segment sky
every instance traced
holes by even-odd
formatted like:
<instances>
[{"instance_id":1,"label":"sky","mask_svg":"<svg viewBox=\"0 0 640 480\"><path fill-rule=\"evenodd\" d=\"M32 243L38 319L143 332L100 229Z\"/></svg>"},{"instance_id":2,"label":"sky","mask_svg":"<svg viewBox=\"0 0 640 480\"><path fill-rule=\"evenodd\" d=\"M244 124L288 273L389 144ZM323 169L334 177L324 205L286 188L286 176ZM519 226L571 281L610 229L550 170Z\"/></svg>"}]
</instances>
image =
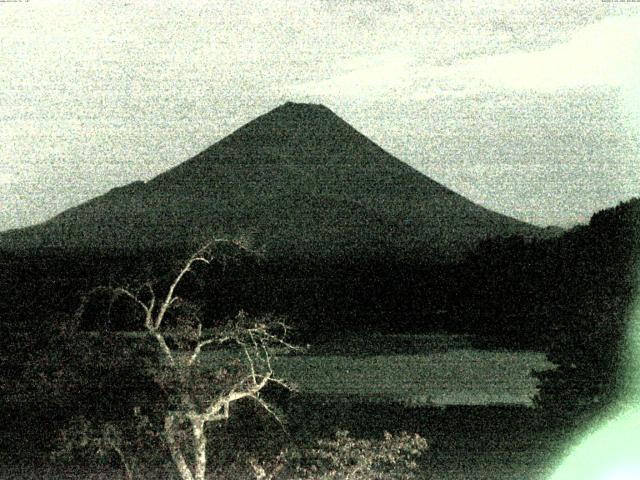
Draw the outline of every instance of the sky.
<instances>
[{"instance_id":1,"label":"sky","mask_svg":"<svg viewBox=\"0 0 640 480\"><path fill-rule=\"evenodd\" d=\"M485 1L367 0L161 1L127 0L79 1L35 0L0 4L0 230L32 225L118 186L152 177L186 160L255 117L289 100L324 104L386 150L447 187L488 208L534 224L567 226L587 222L593 212L640 194L640 3L604 1Z\"/></svg>"}]
</instances>

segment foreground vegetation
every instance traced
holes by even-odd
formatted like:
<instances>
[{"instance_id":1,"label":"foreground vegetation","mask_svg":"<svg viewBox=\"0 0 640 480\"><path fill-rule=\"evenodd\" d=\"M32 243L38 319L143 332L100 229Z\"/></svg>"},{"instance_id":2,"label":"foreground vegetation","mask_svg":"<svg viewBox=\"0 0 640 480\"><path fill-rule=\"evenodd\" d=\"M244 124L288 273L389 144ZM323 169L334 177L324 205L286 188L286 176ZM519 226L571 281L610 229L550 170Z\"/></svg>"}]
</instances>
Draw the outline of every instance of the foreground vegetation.
<instances>
[{"instance_id":1,"label":"foreground vegetation","mask_svg":"<svg viewBox=\"0 0 640 480\"><path fill-rule=\"evenodd\" d=\"M533 475L538 469L548 465L562 436L547 437L548 432L535 410L523 407L439 407L393 402L360 400L348 395L339 396L287 391L279 388L270 388L264 392L264 398L279 414L285 427L259 405L245 402L234 408L232 418L207 430L209 444L216 447L207 454L211 478L255 478L255 468L278 474L273 479L302 478L297 468L315 458L310 453L339 440L335 433L350 431L348 443L365 441L373 456L369 468L382 473L388 466L373 454L390 449L402 454L404 445L418 434L429 446L419 457L403 455L396 462L415 461L415 468L405 471L405 478L539 478L523 476L523 472ZM152 384L145 387L139 369L127 367L136 357L129 356L131 341L122 335L88 335L82 333L76 337L60 338L56 345L60 362L69 365L82 359L88 351L94 360L84 375L80 375L73 381L67 376L60 392L68 392L70 397L57 397L56 411L60 414L69 400L76 399L74 409L67 404L69 417L85 413L85 419L106 417L127 436L118 438L115 429L102 429L88 422L64 423L61 418L57 430L67 431L66 443L55 439L45 448L55 451L52 464L46 467L54 478L117 478L123 475L122 461L116 451L109 447L109 440L116 440L127 449L127 456L137 458L130 469L145 478L175 478L175 468L168 464L168 451L144 417L150 411L142 409L133 425L121 421L131 415L136 405L148 405ZM331 463L323 462L315 468L314 474L342 471ZM20 460L24 468L18 477L23 478L41 459ZM345 366L353 360L354 350L349 357L338 345L335 352ZM371 352L364 351L360 359L372 360ZM325 355L316 358L327 358L328 346L317 349ZM26 423L25 428L31 431L38 420ZM307 355L299 353L292 360L302 360ZM520 476L509 476L518 471ZM384 437L388 431L393 437ZM348 449L343 453L349 458Z\"/></svg>"},{"instance_id":2,"label":"foreground vegetation","mask_svg":"<svg viewBox=\"0 0 640 480\"><path fill-rule=\"evenodd\" d=\"M213 249L222 239L209 243L188 258L169 281L148 280L134 288L98 286L89 291L75 315L56 325L59 330L44 352L34 352L24 379L40 381L28 383L26 397L46 399L50 406L59 406L67 414L54 451L54 458L72 460L86 455L114 459L121 465L123 478L133 480L147 467L162 465L169 458L180 480L205 480L211 454L207 449L212 426L227 423L237 416L244 418L250 415L238 413L236 405L250 400L285 430L283 415L266 394L271 386L287 390L293 389L287 381L277 375L272 364L274 356L298 349L286 340L288 327L282 319L270 316L251 319L241 310L235 318L208 331L204 331L199 306L179 295L182 280L200 265L209 265L213 258ZM290 442L269 441L270 448L241 448L248 458L233 460L232 467L249 464L256 479L280 478L410 478L417 465L415 460L428 446L419 435L385 433L382 441L358 440L339 430L333 440L318 440L305 446ZM121 298L133 305L140 315L143 334L118 336L105 332L89 335L78 329L97 295L109 295L108 310ZM214 453L223 451L228 439L218 435ZM244 243L232 241L238 248L248 250ZM214 355L203 356L204 349L213 349Z\"/></svg>"},{"instance_id":3,"label":"foreground vegetation","mask_svg":"<svg viewBox=\"0 0 640 480\"><path fill-rule=\"evenodd\" d=\"M415 387L429 367L412 346L369 348L361 354L317 350L306 357L308 364L344 372L348 361L355 371L349 371L341 391L351 399L331 397L319 377L320 368L308 373L300 355L278 366L280 355L298 343L322 339L314 328L330 315L344 322L376 313L380 319L388 311L375 304L360 312L356 304L332 303L330 297L299 302L296 296L282 295L286 302L300 306L302 319L293 319L305 332L289 344L279 316L263 317L266 296L257 297L248 314L237 317L230 307L251 296L257 287L245 276L226 283L217 279L221 269L214 264L182 278L176 299L161 323L167 330L156 329L159 309L168 296L155 294L169 288L183 264L163 266L160 270L138 268L142 258L122 259L124 276L108 271L92 272L91 260L84 260L90 275L70 274L47 267L46 260L12 260L17 270L2 272L3 314L2 382L3 422L13 426L2 433L3 450L11 456L31 452L58 451L57 462L70 455L69 476L84 464L96 469L96 452L113 472L130 477L147 469L169 478L181 474L171 450L180 452L190 471L181 478L219 476L233 478L301 475L311 452L342 442L357 450L364 440L370 452L403 451L401 462L418 466L405 474L419 478L526 478L527 464L554 464L568 438L564 432L584 424L593 411L615 399L619 368L627 359L624 347L625 313L633 292L632 260L638 244L638 200L594 216L591 224L544 243L523 240L489 241L462 263L436 270L444 275L441 289L449 292L438 302L449 309L449 332L488 334L499 347L542 346L559 368L538 375L543 384L533 409L523 409L514 415L504 408L496 416L479 407L465 413L451 408L414 410L387 397L372 406L365 387L386 381L390 369L396 381L405 368ZM206 463L198 460L193 424L212 404L221 406L224 419L203 425L201 439L207 439ZM200 347L192 366L212 363L206 350L225 337L216 349L235 349L235 354L192 377L188 362ZM428 450L415 460L393 442L405 444L417 434L428 442ZM398 317L412 309L424 317L425 299L413 303L408 294L387 299L405 303ZM116 328L141 328L140 342L110 334ZM181 418L173 432L174 448L167 445L166 413ZM207 325L213 330L198 329L199 318L210 319L212 312L229 321ZM435 401L430 392L423 396L418 384L416 408ZM222 400L243 391L247 396L229 403L228 419ZM293 376L304 387L301 394L285 389ZM78 292L92 293L77 316ZM381 289L385 283L363 270L366 281ZM387 467L373 460L359 467L383 471ZM409 292L440 281L435 274ZM504 466L504 476L488 474L498 463ZM340 470L339 463L323 465L324 473ZM82 331L99 326L100 335L88 336ZM401 362L384 364L392 350ZM458 292L470 292L459 304L454 297ZM171 359L183 362L184 369L171 367ZM516 477L507 464L521 465ZM161 265L167 256L149 259ZM328 291L345 290L339 282ZM146 308L153 312L148 329ZM159 333L172 356L165 354ZM340 308L348 310L347 315L336 315ZM470 365L479 357L467 356Z\"/></svg>"},{"instance_id":4,"label":"foreground vegetation","mask_svg":"<svg viewBox=\"0 0 640 480\"><path fill-rule=\"evenodd\" d=\"M563 456L572 439L572 430L564 428L553 428L543 422L538 412L530 408L514 406L463 406L436 408L360 403L326 398L293 395L281 403L282 411L286 414L288 435L270 419L247 404L242 407L243 416L209 432L211 443L217 443L217 438L226 438L224 448L210 456L210 478L253 479L254 474L246 452L252 452L266 469L275 464L280 448L289 443L304 449L313 448L319 438L331 442L337 431L348 430L351 438L381 442L386 430L395 436L403 431L416 432L428 442L428 450L416 459L417 469L411 473L415 478L437 480L545 480ZM122 470L116 457L75 457L72 462L64 462L62 458L54 462L40 453L14 452L1 463L5 478L11 478L10 472L16 472L13 478L30 479L98 480L122 478ZM175 478L175 470L170 464L158 462L145 469L146 479ZM289 471L280 471L278 478L283 479Z\"/></svg>"}]
</instances>

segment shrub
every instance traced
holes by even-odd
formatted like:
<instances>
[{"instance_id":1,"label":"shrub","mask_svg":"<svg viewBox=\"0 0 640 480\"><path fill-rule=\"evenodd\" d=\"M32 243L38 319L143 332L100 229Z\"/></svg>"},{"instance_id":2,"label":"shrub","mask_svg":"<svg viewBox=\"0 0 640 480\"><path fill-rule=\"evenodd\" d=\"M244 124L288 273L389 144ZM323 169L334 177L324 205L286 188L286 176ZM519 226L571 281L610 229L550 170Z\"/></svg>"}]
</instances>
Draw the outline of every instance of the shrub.
<instances>
[{"instance_id":1,"label":"shrub","mask_svg":"<svg viewBox=\"0 0 640 480\"><path fill-rule=\"evenodd\" d=\"M306 448L293 448L283 453L268 465L259 465L250 461L256 480L273 480L278 479L301 480L378 480L384 479L397 480L410 480L416 478L418 469L418 460L428 448L426 440L417 434L412 435L404 432L395 435L385 432L382 439L357 439L352 437L348 431L342 430L337 432L334 439L318 439L313 446Z\"/></svg>"}]
</instances>

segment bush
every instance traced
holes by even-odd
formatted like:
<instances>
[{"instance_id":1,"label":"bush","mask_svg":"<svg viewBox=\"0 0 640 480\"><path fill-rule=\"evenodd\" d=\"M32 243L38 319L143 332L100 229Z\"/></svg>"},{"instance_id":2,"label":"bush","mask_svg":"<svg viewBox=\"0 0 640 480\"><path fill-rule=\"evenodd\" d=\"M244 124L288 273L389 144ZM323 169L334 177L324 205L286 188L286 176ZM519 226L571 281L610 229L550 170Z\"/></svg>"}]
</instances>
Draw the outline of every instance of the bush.
<instances>
[{"instance_id":1,"label":"bush","mask_svg":"<svg viewBox=\"0 0 640 480\"><path fill-rule=\"evenodd\" d=\"M273 480L277 479L300 480L379 480L385 479L398 480L409 480L417 478L418 460L428 448L426 440L417 434L412 435L404 432L395 435L385 432L382 439L354 439L348 431L342 430L337 432L334 439L320 439L312 446L304 448L292 448L283 452L270 463L258 465L255 461L249 460L255 480Z\"/></svg>"}]
</instances>

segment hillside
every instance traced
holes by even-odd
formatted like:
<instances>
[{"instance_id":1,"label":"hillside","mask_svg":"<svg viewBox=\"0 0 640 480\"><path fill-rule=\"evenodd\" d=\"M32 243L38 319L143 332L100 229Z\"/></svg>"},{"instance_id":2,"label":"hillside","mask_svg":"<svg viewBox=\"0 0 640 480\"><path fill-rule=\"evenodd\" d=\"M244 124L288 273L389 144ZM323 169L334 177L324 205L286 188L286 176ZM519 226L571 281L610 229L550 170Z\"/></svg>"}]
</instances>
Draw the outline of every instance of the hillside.
<instances>
[{"instance_id":1,"label":"hillside","mask_svg":"<svg viewBox=\"0 0 640 480\"><path fill-rule=\"evenodd\" d=\"M7 250L29 250L47 248L104 252L145 250L182 243L216 233L232 235L248 234L272 256L325 258L358 257L364 258L382 254L410 258L418 254L424 259L441 261L457 257L487 237L516 234L541 235L543 230L481 207L437 183L386 152L322 105L298 104L288 102L250 122L189 160L147 182L138 182L116 189L60 214L41 224L0 234L0 248Z\"/></svg>"}]
</instances>

